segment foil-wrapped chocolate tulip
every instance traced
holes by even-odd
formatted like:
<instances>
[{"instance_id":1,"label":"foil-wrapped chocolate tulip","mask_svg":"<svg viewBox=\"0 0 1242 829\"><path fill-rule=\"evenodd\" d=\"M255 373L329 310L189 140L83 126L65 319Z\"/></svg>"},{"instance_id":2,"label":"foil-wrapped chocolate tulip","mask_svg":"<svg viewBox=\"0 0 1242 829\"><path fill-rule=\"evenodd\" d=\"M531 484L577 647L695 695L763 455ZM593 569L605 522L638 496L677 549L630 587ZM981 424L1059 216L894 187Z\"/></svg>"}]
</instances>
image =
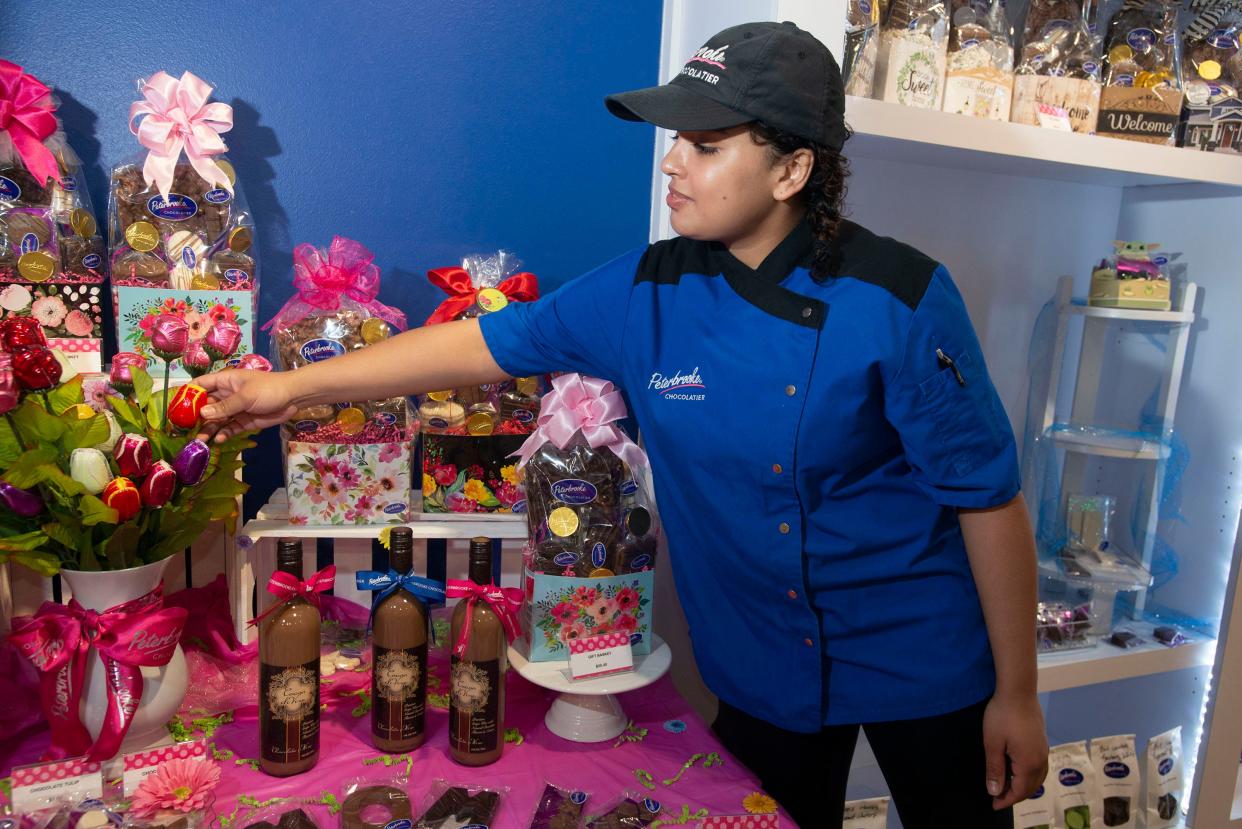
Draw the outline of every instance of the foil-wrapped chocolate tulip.
<instances>
[{"instance_id":1,"label":"foil-wrapped chocolate tulip","mask_svg":"<svg viewBox=\"0 0 1242 829\"><path fill-rule=\"evenodd\" d=\"M18 516L28 518L36 516L43 512L45 505L41 496L37 492L19 488L6 481L0 480L0 501L5 507Z\"/></svg>"},{"instance_id":2,"label":"foil-wrapped chocolate tulip","mask_svg":"<svg viewBox=\"0 0 1242 829\"><path fill-rule=\"evenodd\" d=\"M97 448L84 448L73 449L70 458L70 476L91 494L98 495L113 478L109 462L103 452Z\"/></svg>"},{"instance_id":3,"label":"foil-wrapped chocolate tulip","mask_svg":"<svg viewBox=\"0 0 1242 829\"><path fill-rule=\"evenodd\" d=\"M195 439L188 442L176 456L173 461L172 466L176 472L178 481L185 486L194 486L201 482L206 472L211 453L210 447L203 440Z\"/></svg>"},{"instance_id":4,"label":"foil-wrapped chocolate tulip","mask_svg":"<svg viewBox=\"0 0 1242 829\"><path fill-rule=\"evenodd\" d=\"M114 449L114 457L121 475L134 478L141 477L149 472L152 462L152 450L149 439L144 436L126 432L120 439Z\"/></svg>"},{"instance_id":5,"label":"foil-wrapped chocolate tulip","mask_svg":"<svg viewBox=\"0 0 1242 829\"><path fill-rule=\"evenodd\" d=\"M167 503L173 495L178 478L177 474L173 467L165 461L159 460L154 463L147 476L139 487L139 491L142 502L147 506L157 508L161 507Z\"/></svg>"}]
</instances>

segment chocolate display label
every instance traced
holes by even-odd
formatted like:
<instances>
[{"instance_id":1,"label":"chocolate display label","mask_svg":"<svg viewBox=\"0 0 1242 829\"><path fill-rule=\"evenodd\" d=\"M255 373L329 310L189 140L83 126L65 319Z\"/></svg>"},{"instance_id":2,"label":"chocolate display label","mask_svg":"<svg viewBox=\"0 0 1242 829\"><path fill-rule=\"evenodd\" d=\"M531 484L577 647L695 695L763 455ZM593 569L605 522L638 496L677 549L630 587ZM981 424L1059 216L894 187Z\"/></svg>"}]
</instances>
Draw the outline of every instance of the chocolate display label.
<instances>
[{"instance_id":1,"label":"chocolate display label","mask_svg":"<svg viewBox=\"0 0 1242 829\"><path fill-rule=\"evenodd\" d=\"M167 199L159 195L152 196L147 202L147 211L153 216L170 221L183 221L191 218L198 213L198 204L188 197L180 194L170 193Z\"/></svg>"},{"instance_id":2,"label":"chocolate display label","mask_svg":"<svg viewBox=\"0 0 1242 829\"><path fill-rule=\"evenodd\" d=\"M83 257L82 261L82 265L87 268L94 269L100 267L102 263L102 259L99 254L91 253Z\"/></svg>"},{"instance_id":3,"label":"chocolate display label","mask_svg":"<svg viewBox=\"0 0 1242 829\"><path fill-rule=\"evenodd\" d=\"M211 190L204 194L204 198L209 202L216 204L226 203L231 197L230 193L225 189L220 188Z\"/></svg>"},{"instance_id":4,"label":"chocolate display label","mask_svg":"<svg viewBox=\"0 0 1242 829\"><path fill-rule=\"evenodd\" d=\"M21 189L16 182L6 177L0 176L0 200L13 201L19 199L21 195Z\"/></svg>"},{"instance_id":5,"label":"chocolate display label","mask_svg":"<svg viewBox=\"0 0 1242 829\"><path fill-rule=\"evenodd\" d=\"M318 362L345 354L345 348L340 342L325 338L319 338L304 343L299 350L300 355L308 362Z\"/></svg>"},{"instance_id":6,"label":"chocolate display label","mask_svg":"<svg viewBox=\"0 0 1242 829\"><path fill-rule=\"evenodd\" d=\"M553 560L556 564L567 567L572 565L578 561L579 555L575 553L566 552L556 555Z\"/></svg>"},{"instance_id":7,"label":"chocolate display label","mask_svg":"<svg viewBox=\"0 0 1242 829\"><path fill-rule=\"evenodd\" d=\"M552 483L550 491L553 498L563 503L571 505L583 505L591 503L596 500L598 494L595 486L586 481L574 479L566 479Z\"/></svg>"},{"instance_id":8,"label":"chocolate display label","mask_svg":"<svg viewBox=\"0 0 1242 829\"><path fill-rule=\"evenodd\" d=\"M592 547L591 554L591 560L595 567L603 567L607 560L607 549L602 542L598 542Z\"/></svg>"}]
</instances>

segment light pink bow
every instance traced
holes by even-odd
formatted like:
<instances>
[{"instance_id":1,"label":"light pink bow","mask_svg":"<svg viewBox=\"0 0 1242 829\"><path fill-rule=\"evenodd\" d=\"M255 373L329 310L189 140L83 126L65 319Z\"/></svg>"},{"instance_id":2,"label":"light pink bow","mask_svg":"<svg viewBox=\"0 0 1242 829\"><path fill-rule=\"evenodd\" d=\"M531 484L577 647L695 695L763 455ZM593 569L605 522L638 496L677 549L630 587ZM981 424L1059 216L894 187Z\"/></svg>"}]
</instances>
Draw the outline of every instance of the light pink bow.
<instances>
[{"instance_id":1,"label":"light pink bow","mask_svg":"<svg viewBox=\"0 0 1242 829\"><path fill-rule=\"evenodd\" d=\"M74 599L66 606L46 601L34 616L15 618L10 639L41 674L41 701L53 735L51 753L58 758L86 754L88 761L107 761L117 753L141 701L143 690L142 666L164 666L171 660L189 613L182 607L163 607L162 586L144 596L100 612L87 610ZM92 743L79 712L88 656L90 650L99 652L107 695L107 708L99 737Z\"/></svg>"},{"instance_id":2,"label":"light pink bow","mask_svg":"<svg viewBox=\"0 0 1242 829\"><path fill-rule=\"evenodd\" d=\"M627 413L621 394L609 381L573 373L559 376L552 380L553 389L542 398L538 426L514 455L519 456L519 468L525 465L543 443L551 442L560 449L565 449L575 434L580 432L591 448L607 448L633 469L649 465L646 454L614 423L626 417Z\"/></svg>"},{"instance_id":3,"label":"light pink bow","mask_svg":"<svg viewBox=\"0 0 1242 829\"><path fill-rule=\"evenodd\" d=\"M157 186L161 195L167 199L173 182L176 165L183 150L190 163L204 181L232 192L232 186L226 174L211 157L225 152L228 148L218 134L230 131L233 125L232 107L222 103L206 104L213 87L187 70L178 80L161 70L143 83L141 89L144 100L131 103L129 125L131 131L149 151L142 170L146 183ZM135 120L140 117L142 123L136 127Z\"/></svg>"},{"instance_id":4,"label":"light pink bow","mask_svg":"<svg viewBox=\"0 0 1242 829\"><path fill-rule=\"evenodd\" d=\"M254 626L292 599L299 596L305 598L318 608L321 602L320 594L333 589L336 570L335 565L330 564L312 575L309 579L301 580L289 573L278 570L273 573L266 587L266 591L277 597L278 602L263 613L251 620L249 624Z\"/></svg>"},{"instance_id":5,"label":"light pink bow","mask_svg":"<svg viewBox=\"0 0 1242 829\"><path fill-rule=\"evenodd\" d=\"M19 65L0 59L0 132L7 133L24 165L40 185L45 185L49 178L59 180L60 172L52 153L42 142L54 133L57 127L50 89L35 77L26 73Z\"/></svg>"},{"instance_id":6,"label":"light pink bow","mask_svg":"<svg viewBox=\"0 0 1242 829\"><path fill-rule=\"evenodd\" d=\"M380 284L380 270L373 262L374 254L358 241L335 235L326 252L308 244L299 244L294 251L294 286L297 291L261 330L267 330L278 322L288 325L299 321L312 313L312 309L335 311L341 306L342 299L348 299L402 331L407 327L404 312L385 305L376 299Z\"/></svg>"},{"instance_id":7,"label":"light pink bow","mask_svg":"<svg viewBox=\"0 0 1242 829\"><path fill-rule=\"evenodd\" d=\"M455 580L450 579L447 583L445 598L463 598L468 604L458 641L454 645L453 654L459 657L464 656L469 643L474 604L478 601L483 601L489 605L499 618L511 644L520 634L520 625L517 615L522 602L522 590L515 588L504 588L494 585L481 585L469 580Z\"/></svg>"}]
</instances>

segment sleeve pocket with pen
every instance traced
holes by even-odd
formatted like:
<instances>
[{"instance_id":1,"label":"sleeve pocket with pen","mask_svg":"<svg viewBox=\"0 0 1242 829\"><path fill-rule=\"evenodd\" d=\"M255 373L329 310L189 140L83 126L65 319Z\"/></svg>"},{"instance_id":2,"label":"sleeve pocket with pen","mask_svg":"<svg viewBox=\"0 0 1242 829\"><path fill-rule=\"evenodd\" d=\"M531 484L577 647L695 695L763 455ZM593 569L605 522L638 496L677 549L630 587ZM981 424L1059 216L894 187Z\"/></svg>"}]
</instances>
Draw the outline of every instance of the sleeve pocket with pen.
<instances>
[{"instance_id":1,"label":"sleeve pocket with pen","mask_svg":"<svg viewBox=\"0 0 1242 829\"><path fill-rule=\"evenodd\" d=\"M945 453L945 459L957 475L966 476L1002 451L1006 439L999 404L981 358L976 360L969 350L946 347L935 352L937 369L919 383L920 403L934 423L940 449Z\"/></svg>"}]
</instances>

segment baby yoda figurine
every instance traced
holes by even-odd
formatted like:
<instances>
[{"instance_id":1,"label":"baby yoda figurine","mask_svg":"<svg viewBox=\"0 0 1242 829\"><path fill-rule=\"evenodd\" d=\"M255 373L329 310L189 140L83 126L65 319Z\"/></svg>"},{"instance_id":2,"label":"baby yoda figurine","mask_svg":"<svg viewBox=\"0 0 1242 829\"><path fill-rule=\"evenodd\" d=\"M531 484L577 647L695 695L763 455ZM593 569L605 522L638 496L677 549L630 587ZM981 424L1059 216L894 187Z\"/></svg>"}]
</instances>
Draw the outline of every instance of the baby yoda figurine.
<instances>
[{"instance_id":1,"label":"baby yoda figurine","mask_svg":"<svg viewBox=\"0 0 1242 829\"><path fill-rule=\"evenodd\" d=\"M1114 261L1103 260L1092 272L1088 304L1096 306L1168 311L1171 307L1170 283L1151 254L1161 246L1157 243L1116 241L1112 242L1115 249Z\"/></svg>"}]
</instances>

